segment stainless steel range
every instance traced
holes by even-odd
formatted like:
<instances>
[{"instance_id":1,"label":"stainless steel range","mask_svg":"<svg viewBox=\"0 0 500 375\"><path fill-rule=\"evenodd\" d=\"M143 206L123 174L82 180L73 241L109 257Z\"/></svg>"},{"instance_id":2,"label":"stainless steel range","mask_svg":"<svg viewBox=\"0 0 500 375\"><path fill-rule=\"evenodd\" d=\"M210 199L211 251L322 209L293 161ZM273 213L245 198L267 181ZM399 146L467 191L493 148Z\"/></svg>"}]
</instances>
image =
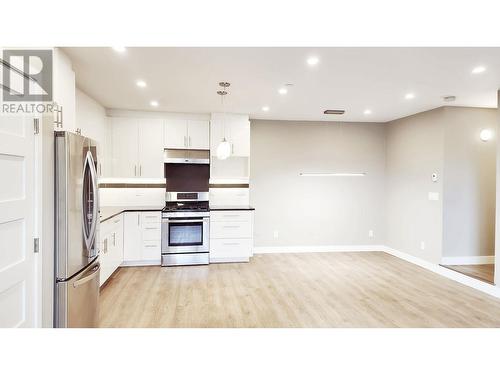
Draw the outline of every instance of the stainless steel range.
<instances>
[{"instance_id":1,"label":"stainless steel range","mask_svg":"<svg viewBox=\"0 0 500 375\"><path fill-rule=\"evenodd\" d=\"M162 212L162 266L191 265L196 265L209 264L209 211L208 192L166 192L166 204Z\"/></svg>"}]
</instances>

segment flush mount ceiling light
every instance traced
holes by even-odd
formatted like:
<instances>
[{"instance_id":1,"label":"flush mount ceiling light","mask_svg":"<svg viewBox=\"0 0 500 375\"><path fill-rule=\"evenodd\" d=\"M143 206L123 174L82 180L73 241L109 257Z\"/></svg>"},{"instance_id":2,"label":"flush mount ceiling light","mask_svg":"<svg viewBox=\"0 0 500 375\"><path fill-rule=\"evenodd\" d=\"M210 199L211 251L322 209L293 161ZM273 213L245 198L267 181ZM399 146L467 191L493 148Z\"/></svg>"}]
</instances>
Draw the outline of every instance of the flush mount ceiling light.
<instances>
[{"instance_id":1,"label":"flush mount ceiling light","mask_svg":"<svg viewBox=\"0 0 500 375\"><path fill-rule=\"evenodd\" d=\"M112 49L116 52L120 53L124 53L126 50L126 48L124 47L112 47Z\"/></svg>"},{"instance_id":2,"label":"flush mount ceiling light","mask_svg":"<svg viewBox=\"0 0 500 375\"><path fill-rule=\"evenodd\" d=\"M136 83L137 86L141 88L143 88L147 86L146 82L142 80L137 80Z\"/></svg>"},{"instance_id":3,"label":"flush mount ceiling light","mask_svg":"<svg viewBox=\"0 0 500 375\"><path fill-rule=\"evenodd\" d=\"M263 106L262 109L262 111L267 112L270 110L269 106Z\"/></svg>"},{"instance_id":4,"label":"flush mount ceiling light","mask_svg":"<svg viewBox=\"0 0 500 375\"><path fill-rule=\"evenodd\" d=\"M405 99L410 100L415 98L415 94L410 92L411 93L407 93L405 96Z\"/></svg>"},{"instance_id":5,"label":"flush mount ceiling light","mask_svg":"<svg viewBox=\"0 0 500 375\"><path fill-rule=\"evenodd\" d=\"M365 109L363 113L366 115L368 115L372 114L372 111L369 109Z\"/></svg>"},{"instance_id":6,"label":"flush mount ceiling light","mask_svg":"<svg viewBox=\"0 0 500 375\"><path fill-rule=\"evenodd\" d=\"M225 135L226 123L226 119L224 103L224 99L228 92L226 89L230 86L230 82L219 82L219 86L223 89L216 92L221 98L222 112L223 134L223 138L219 144L216 151L217 158L221 160L225 160L230 156L231 152L231 147L230 143L226 140Z\"/></svg>"},{"instance_id":7,"label":"flush mount ceiling light","mask_svg":"<svg viewBox=\"0 0 500 375\"><path fill-rule=\"evenodd\" d=\"M299 173L299 176L304 177L362 177L366 176L366 172L357 172L355 173Z\"/></svg>"},{"instance_id":8,"label":"flush mount ceiling light","mask_svg":"<svg viewBox=\"0 0 500 375\"><path fill-rule=\"evenodd\" d=\"M287 89L283 87L284 88L280 88L278 91L279 94L283 95L287 94L288 90Z\"/></svg>"},{"instance_id":9,"label":"flush mount ceiling light","mask_svg":"<svg viewBox=\"0 0 500 375\"><path fill-rule=\"evenodd\" d=\"M472 74L480 74L486 71L486 67L484 66L476 66L474 69L473 67Z\"/></svg>"},{"instance_id":10,"label":"flush mount ceiling light","mask_svg":"<svg viewBox=\"0 0 500 375\"><path fill-rule=\"evenodd\" d=\"M487 142L488 141L493 137L493 133L492 130L488 129L482 129L480 133L480 138L483 142Z\"/></svg>"},{"instance_id":11,"label":"flush mount ceiling light","mask_svg":"<svg viewBox=\"0 0 500 375\"><path fill-rule=\"evenodd\" d=\"M312 56L307 59L307 64L310 66L314 66L318 64L319 62L319 58L315 56Z\"/></svg>"},{"instance_id":12,"label":"flush mount ceiling light","mask_svg":"<svg viewBox=\"0 0 500 375\"><path fill-rule=\"evenodd\" d=\"M155 100L152 100L150 103L150 105L154 107L158 107L159 106L159 102Z\"/></svg>"}]
</instances>

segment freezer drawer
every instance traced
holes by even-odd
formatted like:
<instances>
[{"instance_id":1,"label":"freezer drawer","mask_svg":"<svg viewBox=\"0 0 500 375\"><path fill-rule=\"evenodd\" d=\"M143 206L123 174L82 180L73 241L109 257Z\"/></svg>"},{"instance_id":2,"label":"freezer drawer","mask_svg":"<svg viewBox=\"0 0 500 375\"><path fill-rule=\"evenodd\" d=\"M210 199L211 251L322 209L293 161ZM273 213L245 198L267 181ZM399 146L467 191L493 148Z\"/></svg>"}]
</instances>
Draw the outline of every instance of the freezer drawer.
<instances>
[{"instance_id":1,"label":"freezer drawer","mask_svg":"<svg viewBox=\"0 0 500 375\"><path fill-rule=\"evenodd\" d=\"M65 281L58 281L56 284L56 299L55 326L59 328L92 328L98 326L100 264L98 259L93 262L84 270L74 277Z\"/></svg>"}]
</instances>

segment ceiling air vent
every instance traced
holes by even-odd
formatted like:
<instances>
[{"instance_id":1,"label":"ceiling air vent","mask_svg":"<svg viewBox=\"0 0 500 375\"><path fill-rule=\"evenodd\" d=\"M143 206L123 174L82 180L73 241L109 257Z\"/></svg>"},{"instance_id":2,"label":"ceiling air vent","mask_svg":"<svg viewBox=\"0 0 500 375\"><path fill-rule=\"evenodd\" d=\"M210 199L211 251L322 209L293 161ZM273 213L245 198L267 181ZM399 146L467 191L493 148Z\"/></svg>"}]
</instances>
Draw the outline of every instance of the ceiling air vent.
<instances>
[{"instance_id":1,"label":"ceiling air vent","mask_svg":"<svg viewBox=\"0 0 500 375\"><path fill-rule=\"evenodd\" d=\"M325 114L342 115L345 113L345 110L325 110L324 113Z\"/></svg>"}]
</instances>

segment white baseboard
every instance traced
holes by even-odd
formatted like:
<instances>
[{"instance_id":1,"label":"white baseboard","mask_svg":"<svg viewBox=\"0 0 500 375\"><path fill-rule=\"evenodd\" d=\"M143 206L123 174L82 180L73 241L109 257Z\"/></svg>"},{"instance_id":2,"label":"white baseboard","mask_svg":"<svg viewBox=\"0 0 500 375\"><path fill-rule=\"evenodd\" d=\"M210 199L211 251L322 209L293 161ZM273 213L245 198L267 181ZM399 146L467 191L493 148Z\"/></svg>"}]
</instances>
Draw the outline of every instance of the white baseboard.
<instances>
[{"instance_id":1,"label":"white baseboard","mask_svg":"<svg viewBox=\"0 0 500 375\"><path fill-rule=\"evenodd\" d=\"M249 262L249 257L226 257L222 258L210 258L210 264L215 263L226 263L245 262Z\"/></svg>"},{"instance_id":2,"label":"white baseboard","mask_svg":"<svg viewBox=\"0 0 500 375\"><path fill-rule=\"evenodd\" d=\"M378 245L364 245L358 246L354 245L342 246L335 245L333 246L288 246L266 247L254 247L253 252L255 254L278 253L300 253L323 252L355 252L378 251L384 251L386 246Z\"/></svg>"},{"instance_id":3,"label":"white baseboard","mask_svg":"<svg viewBox=\"0 0 500 375\"><path fill-rule=\"evenodd\" d=\"M154 261L148 260L146 261L126 261L122 262L121 267L125 267L144 266L154 266L161 265L161 260Z\"/></svg>"},{"instance_id":4,"label":"white baseboard","mask_svg":"<svg viewBox=\"0 0 500 375\"><path fill-rule=\"evenodd\" d=\"M443 257L440 264L447 265L470 265L491 264L495 264L495 256L467 256L463 257Z\"/></svg>"},{"instance_id":5,"label":"white baseboard","mask_svg":"<svg viewBox=\"0 0 500 375\"><path fill-rule=\"evenodd\" d=\"M424 260L400 251L385 246L385 252L389 254L419 266L440 275L488 294L495 297L500 298L500 288L482 281L476 279L462 274L436 264Z\"/></svg>"}]
</instances>

